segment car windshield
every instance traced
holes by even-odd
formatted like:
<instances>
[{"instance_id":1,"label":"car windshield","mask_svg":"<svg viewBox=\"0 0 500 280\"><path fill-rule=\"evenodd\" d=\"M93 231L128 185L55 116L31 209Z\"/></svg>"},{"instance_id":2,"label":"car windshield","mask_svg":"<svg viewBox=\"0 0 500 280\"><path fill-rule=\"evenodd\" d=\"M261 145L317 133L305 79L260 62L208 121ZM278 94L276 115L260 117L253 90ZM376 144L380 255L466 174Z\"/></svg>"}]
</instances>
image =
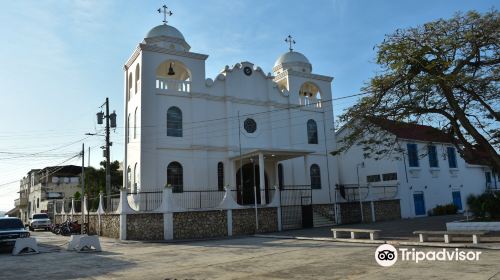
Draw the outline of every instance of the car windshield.
<instances>
[{"instance_id":1,"label":"car windshield","mask_svg":"<svg viewBox=\"0 0 500 280\"><path fill-rule=\"evenodd\" d=\"M33 214L33 219L49 219L48 215L46 214L35 214L34 216Z\"/></svg>"},{"instance_id":2,"label":"car windshield","mask_svg":"<svg viewBox=\"0 0 500 280\"><path fill-rule=\"evenodd\" d=\"M24 227L22 221L19 219L0 219L0 230L11 229L17 229L22 228Z\"/></svg>"}]
</instances>

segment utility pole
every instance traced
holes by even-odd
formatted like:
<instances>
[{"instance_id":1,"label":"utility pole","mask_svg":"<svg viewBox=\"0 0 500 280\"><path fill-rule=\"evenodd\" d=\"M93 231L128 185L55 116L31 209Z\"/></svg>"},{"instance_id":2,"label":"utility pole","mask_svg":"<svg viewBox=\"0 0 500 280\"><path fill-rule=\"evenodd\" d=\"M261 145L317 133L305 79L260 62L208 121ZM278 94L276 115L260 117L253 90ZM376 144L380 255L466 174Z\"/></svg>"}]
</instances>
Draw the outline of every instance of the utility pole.
<instances>
[{"instance_id":1,"label":"utility pole","mask_svg":"<svg viewBox=\"0 0 500 280\"><path fill-rule=\"evenodd\" d=\"M110 99L106 98L105 107L106 105L106 131L105 136L106 140L106 146L105 150L106 156L106 186L107 204L106 202L107 207L110 207L111 195L111 185L110 164L110 124L109 119L110 121L109 114L109 100Z\"/></svg>"},{"instance_id":2,"label":"utility pole","mask_svg":"<svg viewBox=\"0 0 500 280\"><path fill-rule=\"evenodd\" d=\"M82 222L81 231L82 236L84 233L84 228L85 224L84 219L84 208L85 210L84 203L84 193L85 187L84 189L85 182L84 163L84 143L82 143L82 150L81 154L82 158L82 163L81 182L81 196L80 194L81 202L81 224Z\"/></svg>"},{"instance_id":3,"label":"utility pole","mask_svg":"<svg viewBox=\"0 0 500 280\"><path fill-rule=\"evenodd\" d=\"M102 111L97 114L97 120L98 124L103 124L103 118L107 119L106 120L105 137L105 148L104 153L106 160L105 170L106 172L106 198L107 196L106 203L107 207L109 207L111 202L111 185L110 162L110 147L112 144L110 141L110 128L116 128L116 112L109 114L109 98L106 98L105 103L100 107L105 106L105 115ZM92 135L91 133L87 135Z\"/></svg>"}]
</instances>

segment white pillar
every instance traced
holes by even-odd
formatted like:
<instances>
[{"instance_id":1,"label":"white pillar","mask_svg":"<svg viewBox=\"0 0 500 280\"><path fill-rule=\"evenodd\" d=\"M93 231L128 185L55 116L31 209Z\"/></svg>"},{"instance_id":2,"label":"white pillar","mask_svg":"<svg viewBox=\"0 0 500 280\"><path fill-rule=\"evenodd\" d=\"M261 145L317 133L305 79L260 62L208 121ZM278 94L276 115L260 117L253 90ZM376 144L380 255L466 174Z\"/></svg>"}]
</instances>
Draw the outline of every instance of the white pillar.
<instances>
[{"instance_id":1,"label":"white pillar","mask_svg":"<svg viewBox=\"0 0 500 280\"><path fill-rule=\"evenodd\" d=\"M265 195L265 174L264 155L261 153L258 154L259 166L259 171L260 187L261 203L262 205L266 204Z\"/></svg>"},{"instance_id":2,"label":"white pillar","mask_svg":"<svg viewBox=\"0 0 500 280\"><path fill-rule=\"evenodd\" d=\"M174 239L173 218L173 212L168 212L170 213L165 213L163 214L164 224L164 240L172 240Z\"/></svg>"},{"instance_id":3,"label":"white pillar","mask_svg":"<svg viewBox=\"0 0 500 280\"><path fill-rule=\"evenodd\" d=\"M120 224L119 239L122 240L127 240L127 215L125 214L120 214Z\"/></svg>"},{"instance_id":4,"label":"white pillar","mask_svg":"<svg viewBox=\"0 0 500 280\"><path fill-rule=\"evenodd\" d=\"M228 209L227 212L227 228L228 236L232 236L233 235L232 232L233 231L232 224L232 209Z\"/></svg>"}]
</instances>

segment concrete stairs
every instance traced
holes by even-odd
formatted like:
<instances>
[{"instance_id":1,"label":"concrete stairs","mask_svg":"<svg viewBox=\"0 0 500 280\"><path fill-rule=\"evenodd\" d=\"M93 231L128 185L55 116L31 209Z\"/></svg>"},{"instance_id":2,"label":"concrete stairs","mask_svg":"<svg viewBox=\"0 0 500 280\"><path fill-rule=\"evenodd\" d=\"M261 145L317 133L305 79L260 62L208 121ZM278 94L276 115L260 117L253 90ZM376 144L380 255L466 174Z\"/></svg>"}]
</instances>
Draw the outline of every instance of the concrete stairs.
<instances>
[{"instance_id":1,"label":"concrete stairs","mask_svg":"<svg viewBox=\"0 0 500 280\"><path fill-rule=\"evenodd\" d=\"M325 217L325 216L315 211L313 211L313 226L316 227L320 227L331 226L335 225L335 221L330 219L328 218L330 217Z\"/></svg>"}]
</instances>

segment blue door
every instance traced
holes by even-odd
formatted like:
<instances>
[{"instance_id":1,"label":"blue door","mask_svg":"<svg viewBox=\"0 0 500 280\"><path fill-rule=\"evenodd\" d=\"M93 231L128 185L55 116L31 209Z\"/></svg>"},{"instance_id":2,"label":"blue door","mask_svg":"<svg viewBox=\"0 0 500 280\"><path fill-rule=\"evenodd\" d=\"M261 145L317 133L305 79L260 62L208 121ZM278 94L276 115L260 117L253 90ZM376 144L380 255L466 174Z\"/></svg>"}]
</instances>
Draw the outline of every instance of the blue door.
<instances>
[{"instance_id":1,"label":"blue door","mask_svg":"<svg viewBox=\"0 0 500 280\"><path fill-rule=\"evenodd\" d=\"M422 193L415 193L414 195L415 215L424 215L426 214L424 198L424 194Z\"/></svg>"},{"instance_id":2,"label":"blue door","mask_svg":"<svg viewBox=\"0 0 500 280\"><path fill-rule=\"evenodd\" d=\"M460 191L453 191L452 194L453 199L453 203L457 208L458 210L462 210L462 204Z\"/></svg>"}]
</instances>

